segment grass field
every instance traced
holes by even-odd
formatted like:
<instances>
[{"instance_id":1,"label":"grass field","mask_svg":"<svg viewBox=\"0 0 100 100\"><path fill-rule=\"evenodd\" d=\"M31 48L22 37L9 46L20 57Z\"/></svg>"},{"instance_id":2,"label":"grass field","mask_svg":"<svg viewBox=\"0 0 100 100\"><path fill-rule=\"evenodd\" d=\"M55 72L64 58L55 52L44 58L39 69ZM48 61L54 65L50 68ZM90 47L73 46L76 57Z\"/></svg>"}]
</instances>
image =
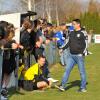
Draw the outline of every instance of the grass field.
<instances>
[{"instance_id":1,"label":"grass field","mask_svg":"<svg viewBox=\"0 0 100 100\"><path fill-rule=\"evenodd\" d=\"M68 90L64 92L60 92L60 91L54 88L52 89L47 90L43 92L34 92L36 91L31 92L27 92L23 90L19 92L13 92L15 91L10 92L9 100L100 100L100 44L92 44L89 49L93 54L86 57L86 64L87 80L87 92L85 93L77 93L77 91L79 88L80 78L78 70L78 68L79 67L75 66L71 73L69 80L68 87L69 89ZM51 69L52 77L56 79L61 80L62 76L64 72L64 68L58 64L54 65Z\"/></svg>"}]
</instances>

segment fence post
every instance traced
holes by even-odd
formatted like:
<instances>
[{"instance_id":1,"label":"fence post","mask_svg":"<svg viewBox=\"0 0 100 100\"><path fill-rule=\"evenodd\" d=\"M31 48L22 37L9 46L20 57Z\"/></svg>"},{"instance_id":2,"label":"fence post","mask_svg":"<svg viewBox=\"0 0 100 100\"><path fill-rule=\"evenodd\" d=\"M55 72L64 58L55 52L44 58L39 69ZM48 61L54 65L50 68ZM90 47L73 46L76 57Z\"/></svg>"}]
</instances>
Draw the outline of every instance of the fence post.
<instances>
[{"instance_id":1,"label":"fence post","mask_svg":"<svg viewBox=\"0 0 100 100\"><path fill-rule=\"evenodd\" d=\"M16 84L15 82L16 86L16 90L18 90L18 74L19 62L19 49L17 49L16 52L17 56L16 57L16 68L17 66L16 70L17 74L16 72Z\"/></svg>"},{"instance_id":2,"label":"fence post","mask_svg":"<svg viewBox=\"0 0 100 100\"><path fill-rule=\"evenodd\" d=\"M0 100L1 100L1 94L2 82L2 69L3 57L3 51L0 47Z\"/></svg>"}]
</instances>

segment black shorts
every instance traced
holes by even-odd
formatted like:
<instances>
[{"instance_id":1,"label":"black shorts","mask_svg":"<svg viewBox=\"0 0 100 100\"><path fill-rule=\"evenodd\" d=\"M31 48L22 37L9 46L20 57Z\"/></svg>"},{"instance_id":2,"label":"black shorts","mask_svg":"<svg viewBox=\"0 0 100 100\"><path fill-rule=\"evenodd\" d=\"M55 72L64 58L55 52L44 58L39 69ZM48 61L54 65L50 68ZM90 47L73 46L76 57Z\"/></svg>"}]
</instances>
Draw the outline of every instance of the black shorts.
<instances>
[{"instance_id":1,"label":"black shorts","mask_svg":"<svg viewBox=\"0 0 100 100\"><path fill-rule=\"evenodd\" d=\"M32 81L24 81L24 85L23 88L28 91L30 91L37 90L38 89L37 84L39 82L43 81L47 83L49 86L49 81L46 79L42 77L39 77L41 78L37 78L39 79L34 82Z\"/></svg>"}]
</instances>

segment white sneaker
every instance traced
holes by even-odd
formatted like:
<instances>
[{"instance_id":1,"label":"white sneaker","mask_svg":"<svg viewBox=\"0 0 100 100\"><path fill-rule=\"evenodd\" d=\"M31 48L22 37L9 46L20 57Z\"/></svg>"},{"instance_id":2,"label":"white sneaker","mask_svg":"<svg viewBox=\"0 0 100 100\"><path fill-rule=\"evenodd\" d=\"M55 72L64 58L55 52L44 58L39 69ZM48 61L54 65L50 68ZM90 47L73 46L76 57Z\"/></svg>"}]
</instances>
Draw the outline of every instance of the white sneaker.
<instances>
[{"instance_id":1,"label":"white sneaker","mask_svg":"<svg viewBox=\"0 0 100 100\"><path fill-rule=\"evenodd\" d=\"M87 90L85 88L81 88L77 91L80 92L87 92Z\"/></svg>"},{"instance_id":2,"label":"white sneaker","mask_svg":"<svg viewBox=\"0 0 100 100\"><path fill-rule=\"evenodd\" d=\"M59 89L60 91L64 92L66 90L61 86L55 85L55 88Z\"/></svg>"},{"instance_id":3,"label":"white sneaker","mask_svg":"<svg viewBox=\"0 0 100 100\"><path fill-rule=\"evenodd\" d=\"M88 51L88 54L94 54L92 52Z\"/></svg>"},{"instance_id":4,"label":"white sneaker","mask_svg":"<svg viewBox=\"0 0 100 100\"><path fill-rule=\"evenodd\" d=\"M7 97L6 97L2 95L1 94L1 99L0 100L7 100Z\"/></svg>"},{"instance_id":5,"label":"white sneaker","mask_svg":"<svg viewBox=\"0 0 100 100\"><path fill-rule=\"evenodd\" d=\"M54 83L58 82L60 80L56 80L52 78L48 78L48 81L50 81Z\"/></svg>"}]
</instances>

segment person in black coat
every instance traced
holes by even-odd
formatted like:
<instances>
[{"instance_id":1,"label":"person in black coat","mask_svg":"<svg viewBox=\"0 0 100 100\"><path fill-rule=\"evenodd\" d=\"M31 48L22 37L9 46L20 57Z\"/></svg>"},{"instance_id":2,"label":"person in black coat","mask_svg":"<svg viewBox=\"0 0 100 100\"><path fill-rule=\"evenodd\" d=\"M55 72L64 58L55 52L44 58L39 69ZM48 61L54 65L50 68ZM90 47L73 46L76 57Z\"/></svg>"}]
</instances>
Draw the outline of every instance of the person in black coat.
<instances>
[{"instance_id":1,"label":"person in black coat","mask_svg":"<svg viewBox=\"0 0 100 100\"><path fill-rule=\"evenodd\" d=\"M0 41L2 46L4 49L3 57L2 72L2 88L1 93L3 96L7 96L8 90L7 92L7 87L9 83L10 79L10 77L12 73L16 68L16 59L15 61L16 52L15 52L17 48L21 48L22 46L21 47L18 43L17 44L15 40L13 40L13 38L15 35L15 29L13 25L11 24L10 23L7 27L6 32L6 34L2 40Z\"/></svg>"}]
</instances>

